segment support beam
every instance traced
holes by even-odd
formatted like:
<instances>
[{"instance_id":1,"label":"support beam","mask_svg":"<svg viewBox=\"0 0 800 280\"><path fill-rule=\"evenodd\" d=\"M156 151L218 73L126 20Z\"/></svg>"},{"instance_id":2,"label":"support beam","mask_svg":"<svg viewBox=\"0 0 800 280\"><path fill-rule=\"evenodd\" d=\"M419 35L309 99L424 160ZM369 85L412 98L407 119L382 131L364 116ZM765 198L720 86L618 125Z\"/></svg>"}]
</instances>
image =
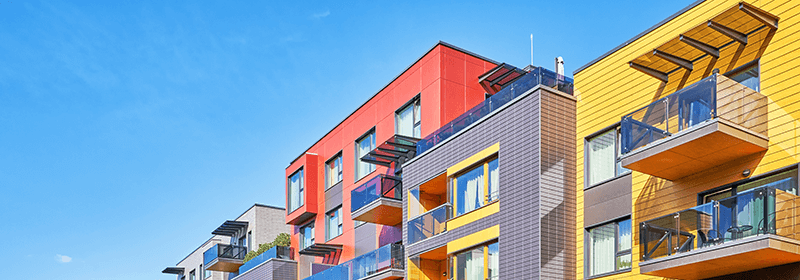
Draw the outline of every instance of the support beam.
<instances>
[{"instance_id":1,"label":"support beam","mask_svg":"<svg viewBox=\"0 0 800 280\"><path fill-rule=\"evenodd\" d=\"M744 34L733 29L713 21L708 21L707 25L711 28L720 33L742 44L747 45L747 35Z\"/></svg>"},{"instance_id":2,"label":"support beam","mask_svg":"<svg viewBox=\"0 0 800 280\"><path fill-rule=\"evenodd\" d=\"M638 64L633 62L629 62L630 67L631 67L646 74L658 79L664 82L668 82L668 76L666 73L658 71L654 69Z\"/></svg>"},{"instance_id":3,"label":"support beam","mask_svg":"<svg viewBox=\"0 0 800 280\"><path fill-rule=\"evenodd\" d=\"M778 24L779 18L773 15L742 1L739 5L739 9L749 15L753 18L761 22L769 27L773 29L778 29Z\"/></svg>"},{"instance_id":4,"label":"support beam","mask_svg":"<svg viewBox=\"0 0 800 280\"><path fill-rule=\"evenodd\" d=\"M708 55L714 57L712 58L718 59L720 55L719 49L707 44L694 39L684 35L680 35L679 40L684 43L694 48L703 52Z\"/></svg>"},{"instance_id":5,"label":"support beam","mask_svg":"<svg viewBox=\"0 0 800 280\"><path fill-rule=\"evenodd\" d=\"M490 83L490 87L493 87L507 77L512 74L516 72L512 70L509 71L503 74Z\"/></svg>"},{"instance_id":6,"label":"support beam","mask_svg":"<svg viewBox=\"0 0 800 280\"><path fill-rule=\"evenodd\" d=\"M670 62L679 66L689 71L693 71L693 66L692 62L686 59L655 49L653 52L654 55L659 57Z\"/></svg>"}]
</instances>

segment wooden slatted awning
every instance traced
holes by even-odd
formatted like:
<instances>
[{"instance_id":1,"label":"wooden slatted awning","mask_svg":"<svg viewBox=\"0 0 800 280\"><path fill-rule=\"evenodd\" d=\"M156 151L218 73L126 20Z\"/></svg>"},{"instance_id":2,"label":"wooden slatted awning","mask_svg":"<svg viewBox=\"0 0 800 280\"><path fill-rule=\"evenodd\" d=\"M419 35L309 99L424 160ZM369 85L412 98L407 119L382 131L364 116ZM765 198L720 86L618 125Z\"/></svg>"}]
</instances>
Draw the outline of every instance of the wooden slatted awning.
<instances>
[{"instance_id":1,"label":"wooden slatted awning","mask_svg":"<svg viewBox=\"0 0 800 280\"><path fill-rule=\"evenodd\" d=\"M778 27L779 17L744 2L739 3L700 25L694 27L650 51L637 57L629 62L629 66L662 81L667 82L670 74L682 69L689 71L695 70L694 63L709 56L715 59L724 59L726 55L734 55L734 51L721 51L729 47L743 45L757 47L767 44Z\"/></svg>"}]
</instances>

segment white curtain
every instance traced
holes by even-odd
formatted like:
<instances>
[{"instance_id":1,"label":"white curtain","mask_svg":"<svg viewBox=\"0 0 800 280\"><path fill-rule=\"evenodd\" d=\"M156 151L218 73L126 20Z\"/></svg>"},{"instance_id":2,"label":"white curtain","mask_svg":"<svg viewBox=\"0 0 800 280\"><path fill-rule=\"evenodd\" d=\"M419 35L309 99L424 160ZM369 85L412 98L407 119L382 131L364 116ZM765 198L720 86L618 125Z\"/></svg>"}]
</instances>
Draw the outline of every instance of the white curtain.
<instances>
[{"instance_id":1,"label":"white curtain","mask_svg":"<svg viewBox=\"0 0 800 280\"><path fill-rule=\"evenodd\" d=\"M614 129L599 136L597 136L589 140L588 154L589 160L589 184L593 185L600 182L614 177L615 173L614 169L616 164L615 151L615 138L616 132Z\"/></svg>"},{"instance_id":2,"label":"white curtain","mask_svg":"<svg viewBox=\"0 0 800 280\"><path fill-rule=\"evenodd\" d=\"M359 142L359 154L357 159L359 163L358 174L358 178L360 178L371 172L372 164L364 162L360 160L363 156L367 155L372 149L372 139L373 135L369 135Z\"/></svg>"},{"instance_id":3,"label":"white curtain","mask_svg":"<svg viewBox=\"0 0 800 280\"><path fill-rule=\"evenodd\" d=\"M413 115L414 111L412 107L414 107L413 105L406 108L398 114L397 119L397 132L401 135L413 137L414 135L414 120Z\"/></svg>"},{"instance_id":4,"label":"white curtain","mask_svg":"<svg viewBox=\"0 0 800 280\"><path fill-rule=\"evenodd\" d=\"M591 253L590 260L590 276L592 276L608 272L614 271L615 265L615 254L614 225L613 223L590 230Z\"/></svg>"},{"instance_id":5,"label":"white curtain","mask_svg":"<svg viewBox=\"0 0 800 280\"><path fill-rule=\"evenodd\" d=\"M295 175L290 178L290 207L289 207L291 212L292 211L296 209L300 206L301 197L299 184L300 176Z\"/></svg>"},{"instance_id":6,"label":"white curtain","mask_svg":"<svg viewBox=\"0 0 800 280\"><path fill-rule=\"evenodd\" d=\"M483 202L484 194L484 187L483 174L479 174L478 176L468 180L466 186L465 200L464 209L465 213L473 210L482 206Z\"/></svg>"},{"instance_id":7,"label":"white curtain","mask_svg":"<svg viewBox=\"0 0 800 280\"><path fill-rule=\"evenodd\" d=\"M482 249L477 249L466 253L465 255L466 259L465 273L465 280L484 280L483 269L483 253Z\"/></svg>"},{"instance_id":8,"label":"white curtain","mask_svg":"<svg viewBox=\"0 0 800 280\"><path fill-rule=\"evenodd\" d=\"M499 276L499 243L495 243L488 245L488 258L489 258L488 262L489 268L488 267L489 272L488 279L497 279Z\"/></svg>"},{"instance_id":9,"label":"white curtain","mask_svg":"<svg viewBox=\"0 0 800 280\"><path fill-rule=\"evenodd\" d=\"M497 164L497 159L496 159L489 163L489 201L493 201L498 199L499 191L499 168Z\"/></svg>"}]
</instances>

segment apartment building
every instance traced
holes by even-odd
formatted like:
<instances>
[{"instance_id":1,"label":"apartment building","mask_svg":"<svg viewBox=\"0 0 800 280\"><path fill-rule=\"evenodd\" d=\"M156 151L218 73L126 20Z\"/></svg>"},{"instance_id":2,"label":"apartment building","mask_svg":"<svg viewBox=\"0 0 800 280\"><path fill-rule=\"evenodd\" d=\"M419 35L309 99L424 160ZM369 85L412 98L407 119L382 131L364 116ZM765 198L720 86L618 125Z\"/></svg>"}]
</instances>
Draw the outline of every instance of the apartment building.
<instances>
[{"instance_id":1,"label":"apartment building","mask_svg":"<svg viewBox=\"0 0 800 280\"><path fill-rule=\"evenodd\" d=\"M747 1L706 0L696 2L574 72L577 106L576 169L577 183L576 276L585 279L794 279L800 276L800 222L798 208L798 134L800 111L799 65L800 4L797 0Z\"/></svg>"},{"instance_id":2,"label":"apartment building","mask_svg":"<svg viewBox=\"0 0 800 280\"><path fill-rule=\"evenodd\" d=\"M499 63L443 42L438 42L394 79L289 164L286 170L286 223L292 226L292 245L298 265L298 279L396 279L404 277L403 246L402 183L403 163L414 156L417 141L486 99L486 91L477 80L481 74L497 66Z\"/></svg>"},{"instance_id":3,"label":"apartment building","mask_svg":"<svg viewBox=\"0 0 800 280\"><path fill-rule=\"evenodd\" d=\"M407 279L422 280L470 279L575 279L575 242L573 233L575 228L575 143L575 102L570 79L540 67L517 68L506 64L502 64L479 77L479 82L486 85L500 85L489 92L489 98L418 142L415 157L403 165L403 223Z\"/></svg>"},{"instance_id":4,"label":"apartment building","mask_svg":"<svg viewBox=\"0 0 800 280\"><path fill-rule=\"evenodd\" d=\"M276 247L244 263L245 256L249 251L257 250L259 245L272 242L281 233L289 233L290 229L284 222L285 208L271 206L259 204L255 204L233 220L224 221L220 226L212 231L210 238L173 267L168 267L161 272L169 274L175 274L177 280L238 280L261 279L293 279L296 275L296 262L291 259L290 249L286 247Z\"/></svg>"}]
</instances>

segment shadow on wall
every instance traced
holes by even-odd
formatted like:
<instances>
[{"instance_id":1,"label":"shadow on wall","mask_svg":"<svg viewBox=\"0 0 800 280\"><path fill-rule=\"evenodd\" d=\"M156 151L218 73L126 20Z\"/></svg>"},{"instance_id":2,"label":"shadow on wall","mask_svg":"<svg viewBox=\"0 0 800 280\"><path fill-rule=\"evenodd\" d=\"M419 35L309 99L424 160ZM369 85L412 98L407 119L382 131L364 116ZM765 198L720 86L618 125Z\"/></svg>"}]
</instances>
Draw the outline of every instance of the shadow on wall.
<instances>
[{"instance_id":1,"label":"shadow on wall","mask_svg":"<svg viewBox=\"0 0 800 280\"><path fill-rule=\"evenodd\" d=\"M382 226L378 238L378 243L379 241L378 248L386 245L397 242L398 240L402 240L402 230L399 225L397 226Z\"/></svg>"}]
</instances>

